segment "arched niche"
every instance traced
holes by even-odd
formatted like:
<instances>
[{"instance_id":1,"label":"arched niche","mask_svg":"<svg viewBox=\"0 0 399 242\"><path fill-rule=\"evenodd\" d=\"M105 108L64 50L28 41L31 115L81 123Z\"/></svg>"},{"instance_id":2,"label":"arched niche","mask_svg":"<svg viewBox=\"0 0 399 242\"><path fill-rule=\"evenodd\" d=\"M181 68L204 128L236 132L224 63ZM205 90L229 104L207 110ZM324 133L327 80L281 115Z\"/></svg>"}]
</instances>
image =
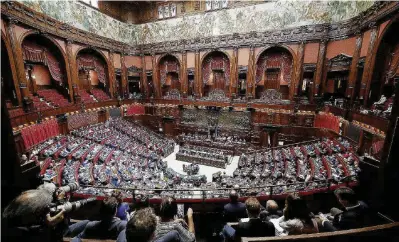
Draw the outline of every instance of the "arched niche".
<instances>
[{"instance_id":1,"label":"arched niche","mask_svg":"<svg viewBox=\"0 0 399 242\"><path fill-rule=\"evenodd\" d=\"M213 51L206 54L203 58L201 68L202 77L201 79L203 91L203 97L211 97L215 93L217 97L221 95L218 94L222 93L226 96L227 93L229 93L230 77L230 61L228 55L221 51Z\"/></svg>"},{"instance_id":2,"label":"arched niche","mask_svg":"<svg viewBox=\"0 0 399 242\"><path fill-rule=\"evenodd\" d=\"M17 91L13 78L12 70L11 68L9 52L6 45L5 38L3 38L3 34L2 33L1 44L1 79L2 87L1 87L3 90L2 95L4 95L4 99L6 104L5 106L9 108L13 106L17 106L18 104Z\"/></svg>"},{"instance_id":3,"label":"arched niche","mask_svg":"<svg viewBox=\"0 0 399 242\"><path fill-rule=\"evenodd\" d=\"M40 90L47 89L54 89L53 91L62 94L65 98L69 98L68 76L67 73L65 55L59 45L53 40L43 35L34 33L25 35L22 41L22 48L26 74L29 89L33 94L37 94Z\"/></svg>"},{"instance_id":4,"label":"arched niche","mask_svg":"<svg viewBox=\"0 0 399 242\"><path fill-rule=\"evenodd\" d=\"M91 48L83 48L77 52L76 57L77 69L78 69L80 96L84 96L87 95L87 92L94 95L98 100L96 101L101 101L104 99L110 99L110 81L108 68L108 63L106 58L101 52Z\"/></svg>"},{"instance_id":5,"label":"arched niche","mask_svg":"<svg viewBox=\"0 0 399 242\"><path fill-rule=\"evenodd\" d=\"M372 74L368 104L371 105L377 102L377 107L374 104L373 108L377 108L384 111L388 109L390 104L393 100L392 96L394 92L394 79L399 80L399 40L398 36L399 28L399 21L397 17L396 21L392 22L386 29L381 38L379 42L378 47L375 58L374 70ZM386 98L385 102L381 102L382 94Z\"/></svg>"},{"instance_id":6,"label":"arched niche","mask_svg":"<svg viewBox=\"0 0 399 242\"><path fill-rule=\"evenodd\" d=\"M158 62L158 69L157 67L162 93L162 97L168 98L175 99L179 98L182 91L182 86L180 74L180 63L177 57L172 55L168 54L161 57Z\"/></svg>"},{"instance_id":7,"label":"arched niche","mask_svg":"<svg viewBox=\"0 0 399 242\"><path fill-rule=\"evenodd\" d=\"M274 46L267 49L262 52L258 57L256 61L255 89L255 98L257 99L261 98L265 90L269 89L273 89L281 93L283 99L288 99L289 93L289 87L291 83L293 76L293 65L294 61L292 53L287 49L283 47L278 46Z\"/></svg>"}]
</instances>

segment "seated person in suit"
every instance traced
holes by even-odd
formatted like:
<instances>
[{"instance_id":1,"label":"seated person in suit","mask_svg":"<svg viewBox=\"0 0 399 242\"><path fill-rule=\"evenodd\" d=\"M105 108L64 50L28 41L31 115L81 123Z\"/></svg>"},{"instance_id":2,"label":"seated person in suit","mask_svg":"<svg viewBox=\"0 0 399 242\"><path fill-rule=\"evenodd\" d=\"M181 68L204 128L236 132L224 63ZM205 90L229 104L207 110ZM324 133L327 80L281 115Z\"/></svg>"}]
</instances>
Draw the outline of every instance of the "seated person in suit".
<instances>
[{"instance_id":1,"label":"seated person in suit","mask_svg":"<svg viewBox=\"0 0 399 242\"><path fill-rule=\"evenodd\" d=\"M241 202L238 201L239 196L236 190L232 190L229 195L230 199L230 203L226 204L224 207L224 218L226 222L236 222L241 218L245 218L246 216L246 211L245 204Z\"/></svg>"},{"instance_id":2,"label":"seated person in suit","mask_svg":"<svg viewBox=\"0 0 399 242\"><path fill-rule=\"evenodd\" d=\"M276 219L280 218L283 214L281 210L279 210L279 207L277 203L273 200L268 200L266 204L266 206L265 210L260 213L260 217L262 220L263 221L268 221L271 219Z\"/></svg>"},{"instance_id":3,"label":"seated person in suit","mask_svg":"<svg viewBox=\"0 0 399 242\"><path fill-rule=\"evenodd\" d=\"M245 201L246 210L249 220L245 222L239 222L238 226L235 233L236 237L255 237L270 236L274 236L275 232L274 225L268 221L263 221L259 218L261 206L258 200L254 197L250 197Z\"/></svg>"},{"instance_id":4,"label":"seated person in suit","mask_svg":"<svg viewBox=\"0 0 399 242\"><path fill-rule=\"evenodd\" d=\"M157 219L152 209L147 207L139 210L135 212L133 216L126 225L126 229L121 232L117 238L117 242L147 242L152 241L155 235L155 231L157 224ZM162 237L155 242L180 242L180 238L178 232L174 230L172 230Z\"/></svg>"},{"instance_id":5,"label":"seated person in suit","mask_svg":"<svg viewBox=\"0 0 399 242\"><path fill-rule=\"evenodd\" d=\"M371 225L369 210L367 205L363 201L358 201L354 192L352 189L345 187L337 189L334 193L338 201L343 207L345 211L342 211L336 208L331 208L331 214L335 217L331 223L324 215L320 214L320 217L322 221L323 228L327 231L333 231L360 228Z\"/></svg>"},{"instance_id":6,"label":"seated person in suit","mask_svg":"<svg viewBox=\"0 0 399 242\"><path fill-rule=\"evenodd\" d=\"M248 219L243 219L243 221L239 222L237 227L238 228L234 229L228 225L224 227L222 232L220 235L226 240L231 240L235 238L246 237L252 237L275 236L275 230L274 226L271 222L267 221L263 221L259 218L261 206L258 200L254 197L251 197L246 200L245 204L246 208L246 211L248 215Z\"/></svg>"},{"instance_id":7,"label":"seated person in suit","mask_svg":"<svg viewBox=\"0 0 399 242\"><path fill-rule=\"evenodd\" d=\"M100 211L102 218L100 221L92 221L87 224L85 228L78 236L73 239L74 242L81 241L82 238L105 239L116 239L121 231L125 229L127 221L123 221L116 217L118 202L115 197L109 197L104 199L101 206Z\"/></svg>"}]
</instances>

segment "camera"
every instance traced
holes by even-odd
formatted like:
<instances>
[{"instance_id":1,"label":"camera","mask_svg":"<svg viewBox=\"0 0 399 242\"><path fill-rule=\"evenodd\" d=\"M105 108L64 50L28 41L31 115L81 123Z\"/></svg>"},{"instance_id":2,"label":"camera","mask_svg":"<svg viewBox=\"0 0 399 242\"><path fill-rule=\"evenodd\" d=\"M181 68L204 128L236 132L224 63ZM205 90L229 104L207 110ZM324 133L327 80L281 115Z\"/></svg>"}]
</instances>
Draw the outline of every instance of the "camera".
<instances>
[{"instance_id":1,"label":"camera","mask_svg":"<svg viewBox=\"0 0 399 242\"><path fill-rule=\"evenodd\" d=\"M49 208L51 213L56 213L61 210L64 209L66 213L67 213L78 210L81 207L91 202L96 200L96 198L93 197L89 198L73 202L66 202L60 205Z\"/></svg>"},{"instance_id":2,"label":"camera","mask_svg":"<svg viewBox=\"0 0 399 242\"><path fill-rule=\"evenodd\" d=\"M77 182L72 182L74 183L69 183L69 184L58 188L59 191L62 191L66 193L71 192L73 192L79 189L80 186L79 185Z\"/></svg>"}]
</instances>

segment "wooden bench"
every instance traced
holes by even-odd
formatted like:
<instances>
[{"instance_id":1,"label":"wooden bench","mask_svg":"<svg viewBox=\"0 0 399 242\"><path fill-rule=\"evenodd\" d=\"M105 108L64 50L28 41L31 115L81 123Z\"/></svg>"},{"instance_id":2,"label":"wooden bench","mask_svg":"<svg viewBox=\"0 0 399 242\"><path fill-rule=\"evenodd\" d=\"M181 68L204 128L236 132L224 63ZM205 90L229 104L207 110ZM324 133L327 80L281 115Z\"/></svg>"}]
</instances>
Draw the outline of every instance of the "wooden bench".
<instances>
[{"instance_id":1,"label":"wooden bench","mask_svg":"<svg viewBox=\"0 0 399 242\"><path fill-rule=\"evenodd\" d=\"M363 242L390 242L399 241L399 222L385 224L357 229L346 230L333 232L316 233L312 234L294 235L282 237L242 237L241 240L243 242L266 242L271 241L286 242L290 241L301 242L314 242L325 241L348 242L352 242L356 241Z\"/></svg>"}]
</instances>

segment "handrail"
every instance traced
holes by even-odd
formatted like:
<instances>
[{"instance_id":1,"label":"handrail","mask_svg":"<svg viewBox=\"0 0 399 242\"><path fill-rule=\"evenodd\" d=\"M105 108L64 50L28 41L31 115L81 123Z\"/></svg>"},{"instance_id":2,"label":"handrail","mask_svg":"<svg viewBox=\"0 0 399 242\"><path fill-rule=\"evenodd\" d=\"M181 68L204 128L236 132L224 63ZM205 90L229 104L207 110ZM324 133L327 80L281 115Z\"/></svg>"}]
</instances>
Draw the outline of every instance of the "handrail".
<instances>
[{"instance_id":1,"label":"handrail","mask_svg":"<svg viewBox=\"0 0 399 242\"><path fill-rule=\"evenodd\" d=\"M130 191L164 191L217 191L230 190L233 188L212 188L206 189L196 188L192 189L187 188L187 189L182 188L176 189L169 189L155 188L151 189L147 188L143 188L115 187L94 186L88 185L82 185L80 186L86 188L107 189L123 190ZM263 189L277 187L286 186L301 185L305 185L312 182L329 184L328 185L328 187L331 187L331 182L332 184L333 179L328 179L324 180L315 180L307 182L287 183L288 184L274 185L257 186L249 187L244 187L234 188L234 190L242 190L259 189ZM353 176L348 176L341 179L338 184L343 184L348 182L348 178L352 177Z\"/></svg>"},{"instance_id":2,"label":"handrail","mask_svg":"<svg viewBox=\"0 0 399 242\"><path fill-rule=\"evenodd\" d=\"M286 241L290 240L291 241L302 239L320 239L328 237L347 235L351 235L358 234L362 233L388 229L395 228L399 229L399 222L396 222L392 223L373 226L356 229L345 230L332 232L325 232L310 234L295 235L280 237L256 237L252 238L246 237L242 237L241 240L243 242L267 241Z\"/></svg>"}]
</instances>

